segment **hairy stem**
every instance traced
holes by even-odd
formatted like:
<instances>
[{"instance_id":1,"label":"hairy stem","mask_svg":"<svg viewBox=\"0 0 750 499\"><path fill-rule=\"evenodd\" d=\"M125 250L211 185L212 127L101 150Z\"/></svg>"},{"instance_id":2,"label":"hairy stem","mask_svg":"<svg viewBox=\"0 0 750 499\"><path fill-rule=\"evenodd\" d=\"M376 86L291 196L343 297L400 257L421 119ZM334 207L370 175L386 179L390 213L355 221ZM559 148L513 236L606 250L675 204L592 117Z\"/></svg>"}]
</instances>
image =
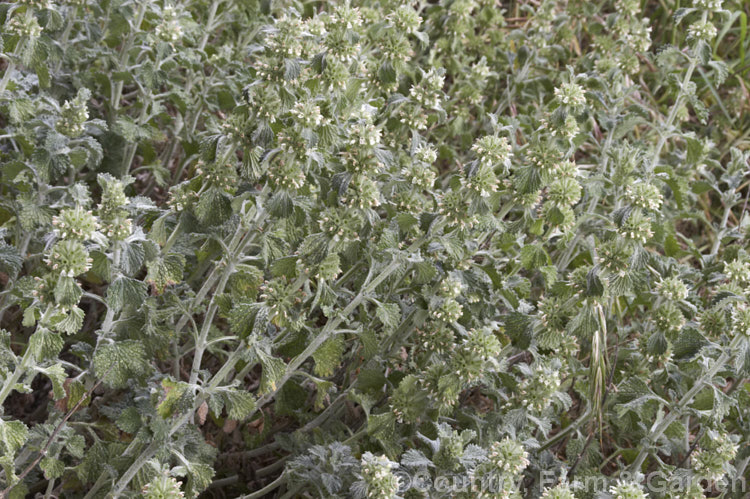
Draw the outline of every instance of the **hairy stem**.
<instances>
[{"instance_id":1,"label":"hairy stem","mask_svg":"<svg viewBox=\"0 0 750 499\"><path fill-rule=\"evenodd\" d=\"M670 413L663 419L654 425L646 438L647 441L654 443L661 437L671 424L675 422L682 415L682 411L706 385L710 383L714 376L723 368L726 363L732 356L734 351L738 346L742 339L742 335L738 335L733 338L728 347L716 360L710 369L703 374L694 384L690 390L684 395L676 405L670 408ZM639 471L651 449L648 445L644 445L631 466L632 471Z\"/></svg>"}]
</instances>

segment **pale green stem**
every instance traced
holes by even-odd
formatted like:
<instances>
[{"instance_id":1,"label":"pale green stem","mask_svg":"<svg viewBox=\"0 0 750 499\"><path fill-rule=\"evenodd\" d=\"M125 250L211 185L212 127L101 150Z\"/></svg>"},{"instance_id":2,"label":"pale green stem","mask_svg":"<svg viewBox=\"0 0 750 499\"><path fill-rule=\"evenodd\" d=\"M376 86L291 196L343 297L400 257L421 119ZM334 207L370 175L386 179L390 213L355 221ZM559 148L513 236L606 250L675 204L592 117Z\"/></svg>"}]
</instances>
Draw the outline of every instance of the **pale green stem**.
<instances>
[{"instance_id":1,"label":"pale green stem","mask_svg":"<svg viewBox=\"0 0 750 499\"><path fill-rule=\"evenodd\" d=\"M14 61L10 60L7 66L3 77L0 81L0 95L4 92L10 79L11 74L14 72L16 65Z\"/></svg>"},{"instance_id":2,"label":"pale green stem","mask_svg":"<svg viewBox=\"0 0 750 499\"><path fill-rule=\"evenodd\" d=\"M148 2L144 0L141 0L139 9L132 30L123 46L118 63L118 70L123 70L128 58L129 53L132 48L136 35L139 30L146 13ZM122 93L124 82L121 80L117 82L115 90L112 95L112 106L115 110L119 109L120 100Z\"/></svg>"},{"instance_id":3,"label":"pale green stem","mask_svg":"<svg viewBox=\"0 0 750 499\"><path fill-rule=\"evenodd\" d=\"M137 141L128 145L126 149L126 153L123 158L124 162L122 166L122 171L124 175L129 173L133 161L138 147ZM137 121L138 126L143 126L147 120L148 113L147 112L149 105L153 106L153 102L144 102L141 112Z\"/></svg>"},{"instance_id":4,"label":"pale green stem","mask_svg":"<svg viewBox=\"0 0 750 499\"><path fill-rule=\"evenodd\" d=\"M103 338L106 338L111 331L115 320L115 312L114 308L108 306L106 315L101 328L101 334L98 335L96 345L94 350L97 351ZM112 264L111 269L113 274L119 274L119 269L121 258L121 249L119 241L115 241L113 248Z\"/></svg>"},{"instance_id":5,"label":"pale green stem","mask_svg":"<svg viewBox=\"0 0 750 499\"><path fill-rule=\"evenodd\" d=\"M337 318L327 324L313 342L304 352L295 358L287 368L274 393L278 391L304 361L311 356L343 320L342 318L350 314L365 298L371 292L394 272L402 264L397 261L393 261L372 281L362 289L359 293ZM206 399L208 394L219 385L236 364L240 357L239 352L247 346L241 344L225 362L223 366L211 380L205 390L197 397L192 411L185 414L178 419L169 431L168 436L172 435L192 419L194 410ZM119 497L139 470L153 455L159 448L161 444L153 441L138 457L118 481L112 493L113 497ZM417 250L428 237L424 236L410 246L409 251ZM270 394L258 401L256 410L271 398L274 394ZM238 242L240 249L245 247L247 242ZM248 416L249 418L255 411Z\"/></svg>"},{"instance_id":6,"label":"pale green stem","mask_svg":"<svg viewBox=\"0 0 750 499\"><path fill-rule=\"evenodd\" d=\"M221 3L221 0L214 0L211 5L209 9L208 18L205 25L204 32L199 45L199 50L204 50L211 32L219 4Z\"/></svg>"},{"instance_id":7,"label":"pale green stem","mask_svg":"<svg viewBox=\"0 0 750 499\"><path fill-rule=\"evenodd\" d=\"M215 298L223 293L230 276L234 270L234 260L230 260L227 264L226 269L222 276L211 300L207 311L204 320L199 337L197 338L189 382L191 384L196 384L201 365L203 356L207 347L207 340L213 320L215 314L218 308Z\"/></svg>"},{"instance_id":8,"label":"pale green stem","mask_svg":"<svg viewBox=\"0 0 750 499\"><path fill-rule=\"evenodd\" d=\"M4 383L2 389L0 389L0 407L13 390L15 386L29 367L33 356L32 350L30 346L27 346L26 350L20 362L15 368L13 373ZM47 309L38 323L44 323L53 309L52 305L48 305Z\"/></svg>"},{"instance_id":9,"label":"pale green stem","mask_svg":"<svg viewBox=\"0 0 750 499\"><path fill-rule=\"evenodd\" d=\"M739 334L733 338L728 347L713 364L711 368L696 381L693 386L680 400L676 405L670 408L670 413L663 419L659 423L655 423L647 437L648 442L655 443L672 424L682 415L682 411L693 399L713 378L724 366L727 361L731 358L743 337ZM639 471L651 449L648 445L643 445L631 467L632 470Z\"/></svg>"},{"instance_id":10,"label":"pale green stem","mask_svg":"<svg viewBox=\"0 0 750 499\"><path fill-rule=\"evenodd\" d=\"M732 209L733 205L727 203L720 226L719 230L717 231L716 238L712 247L710 255L712 256L716 256L720 248L722 237L728 223L728 219Z\"/></svg>"},{"instance_id":11,"label":"pale green stem","mask_svg":"<svg viewBox=\"0 0 750 499\"><path fill-rule=\"evenodd\" d=\"M648 172L652 173L658 162L662 150L671 133L673 124L680 106L682 100L685 96L687 87L697 66L697 60L691 56L689 65L686 72L678 95L672 107L664 128L660 134L660 138L653 155ZM707 19L708 12L704 10L701 20L705 23Z\"/></svg>"},{"instance_id":12,"label":"pale green stem","mask_svg":"<svg viewBox=\"0 0 750 499\"><path fill-rule=\"evenodd\" d=\"M60 59L55 63L54 73L58 73L62 65L70 35L77 16L78 6L72 5L68 17L66 21L66 25L60 41L60 45L62 52Z\"/></svg>"},{"instance_id":13,"label":"pale green stem","mask_svg":"<svg viewBox=\"0 0 750 499\"><path fill-rule=\"evenodd\" d=\"M240 499L256 499L264 497L272 491L279 487L286 482L286 475L282 473L279 477L268 485L250 494L242 496Z\"/></svg>"},{"instance_id":14,"label":"pale green stem","mask_svg":"<svg viewBox=\"0 0 750 499\"><path fill-rule=\"evenodd\" d=\"M2 80L0 80L0 96L4 92L10 79L11 74L12 74L16 67L16 62L12 59L10 59L7 66ZM14 49L13 53L13 57L19 57L23 50L23 47L26 42L26 38L21 38L17 43ZM28 21L31 16L33 16L33 12L31 8L27 7L26 16Z\"/></svg>"},{"instance_id":15,"label":"pale green stem","mask_svg":"<svg viewBox=\"0 0 750 499\"><path fill-rule=\"evenodd\" d=\"M171 248L177 240L181 232L182 220L180 216L175 227L167 240L161 250L162 254L166 254Z\"/></svg>"},{"instance_id":16,"label":"pale green stem","mask_svg":"<svg viewBox=\"0 0 750 499\"><path fill-rule=\"evenodd\" d=\"M170 437L191 420L194 412L207 398L206 394L217 387L223 380L239 359L238 350L244 348L242 344L237 351L233 352L216 375L212 379L205 391L198 396L191 411L183 415L173 424L168 433L167 437ZM127 486L132 480L144 464L158 451L162 444L161 442L154 441L147 446L133 463L117 482L111 494L111 497L120 497Z\"/></svg>"},{"instance_id":17,"label":"pale green stem","mask_svg":"<svg viewBox=\"0 0 750 499\"><path fill-rule=\"evenodd\" d=\"M394 260L383 269L375 279L365 286L359 292L336 318L327 322L321 331L308 345L303 352L294 358L287 367L283 376L277 381L277 385L273 391L267 394L260 399L255 410L250 416L272 398L294 374L301 365L318 350L321 345L332 336L338 326L358 307L361 302L395 271L402 265L402 261ZM411 252L419 248L427 238L427 234L411 245L407 251Z\"/></svg>"},{"instance_id":18,"label":"pale green stem","mask_svg":"<svg viewBox=\"0 0 750 499\"><path fill-rule=\"evenodd\" d=\"M29 366L30 361L33 356L31 352L31 348L27 347L21 361L16 367L12 375L5 381L1 390L0 391L0 407L12 391Z\"/></svg>"}]
</instances>

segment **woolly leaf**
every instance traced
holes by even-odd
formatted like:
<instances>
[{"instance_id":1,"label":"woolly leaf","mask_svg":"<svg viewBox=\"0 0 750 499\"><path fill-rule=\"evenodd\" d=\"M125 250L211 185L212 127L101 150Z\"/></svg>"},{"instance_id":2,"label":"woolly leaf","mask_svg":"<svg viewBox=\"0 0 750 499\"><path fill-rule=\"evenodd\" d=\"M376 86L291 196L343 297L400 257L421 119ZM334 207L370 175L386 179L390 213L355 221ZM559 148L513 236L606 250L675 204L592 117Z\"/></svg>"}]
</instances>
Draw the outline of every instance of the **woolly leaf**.
<instances>
[{"instance_id":1,"label":"woolly leaf","mask_svg":"<svg viewBox=\"0 0 750 499\"><path fill-rule=\"evenodd\" d=\"M399 305L392 303L381 303L376 309L376 316L383 324L386 331L391 332L397 328L400 322L401 316L401 311Z\"/></svg>"},{"instance_id":2,"label":"woolly leaf","mask_svg":"<svg viewBox=\"0 0 750 499\"><path fill-rule=\"evenodd\" d=\"M345 347L343 335L338 334L333 336L324 342L316 351L313 355L315 363L314 372L319 376L326 377L331 376L340 363Z\"/></svg>"},{"instance_id":3,"label":"woolly leaf","mask_svg":"<svg viewBox=\"0 0 750 499\"><path fill-rule=\"evenodd\" d=\"M49 378L52 383L54 399L59 400L65 397L66 395L64 384L67 378L67 374L61 364L55 364L46 368L37 367L36 370Z\"/></svg>"},{"instance_id":4,"label":"woolly leaf","mask_svg":"<svg viewBox=\"0 0 750 499\"><path fill-rule=\"evenodd\" d=\"M45 457L40 461L39 465L42 470L44 474L45 478L49 480L59 478L63 475L65 468L65 464L61 461L55 458L51 457Z\"/></svg>"},{"instance_id":5,"label":"woolly leaf","mask_svg":"<svg viewBox=\"0 0 750 499\"><path fill-rule=\"evenodd\" d=\"M78 303L83 293L83 291L74 278L65 276L60 276L55 287L54 292L55 300L57 304L63 307L70 307Z\"/></svg>"},{"instance_id":6,"label":"woolly leaf","mask_svg":"<svg viewBox=\"0 0 750 499\"><path fill-rule=\"evenodd\" d=\"M259 393L263 394L277 390L277 382L284 376L286 369L286 364L280 359L272 356L261 351L257 351L262 368L262 375L259 389Z\"/></svg>"},{"instance_id":7,"label":"woolly leaf","mask_svg":"<svg viewBox=\"0 0 750 499\"><path fill-rule=\"evenodd\" d=\"M430 459L427 458L422 452L415 449L408 449L401 457L401 464L408 467L433 467L435 466Z\"/></svg>"},{"instance_id":8,"label":"woolly leaf","mask_svg":"<svg viewBox=\"0 0 750 499\"><path fill-rule=\"evenodd\" d=\"M156 259L147 263L147 275L145 281L153 286L156 293L160 294L169 286L181 282L185 263L185 259L182 255L171 253L163 257L156 258Z\"/></svg>"},{"instance_id":9,"label":"woolly leaf","mask_svg":"<svg viewBox=\"0 0 750 499\"><path fill-rule=\"evenodd\" d=\"M90 402L85 386L81 382L76 380L69 383L67 387L67 409L71 410L85 397L87 398L81 402L81 407L86 407Z\"/></svg>"},{"instance_id":10,"label":"woolly leaf","mask_svg":"<svg viewBox=\"0 0 750 499\"><path fill-rule=\"evenodd\" d=\"M143 246L140 242L132 242L134 243L123 242L121 248L121 258L120 263L123 272L127 275L131 276L138 272L143 264L145 257L145 250Z\"/></svg>"},{"instance_id":11,"label":"woolly leaf","mask_svg":"<svg viewBox=\"0 0 750 499\"><path fill-rule=\"evenodd\" d=\"M28 437L28 428L22 422L13 420L7 421L0 419L0 446L6 456L13 456L17 450L23 446Z\"/></svg>"},{"instance_id":12,"label":"woolly leaf","mask_svg":"<svg viewBox=\"0 0 750 499\"><path fill-rule=\"evenodd\" d=\"M255 410L257 405L256 404L255 398L251 393L240 390L231 389L223 392L223 396L229 418L235 420L243 420L251 415Z\"/></svg>"},{"instance_id":13,"label":"woolly leaf","mask_svg":"<svg viewBox=\"0 0 750 499\"><path fill-rule=\"evenodd\" d=\"M143 303L147 295L147 286L144 282L124 276L118 276L110 285L107 291L107 305L117 312L126 306L137 308Z\"/></svg>"},{"instance_id":14,"label":"woolly leaf","mask_svg":"<svg viewBox=\"0 0 750 499\"><path fill-rule=\"evenodd\" d=\"M185 400L189 394L189 385L186 383L173 381L165 378L162 382L162 386L165 396L157 407L157 413L162 418L167 419L175 413L186 407L188 401Z\"/></svg>"},{"instance_id":15,"label":"woolly leaf","mask_svg":"<svg viewBox=\"0 0 750 499\"><path fill-rule=\"evenodd\" d=\"M216 188L212 188L202 194L196 206L195 212L196 216L201 223L207 226L215 226L223 223L228 220L232 213L231 203L229 197L222 191Z\"/></svg>"},{"instance_id":16,"label":"woolly leaf","mask_svg":"<svg viewBox=\"0 0 750 499\"><path fill-rule=\"evenodd\" d=\"M204 490L211 484L213 477L215 473L212 467L208 465L200 463L191 463L187 466L188 470L188 480L187 491L195 495Z\"/></svg>"},{"instance_id":17,"label":"woolly leaf","mask_svg":"<svg viewBox=\"0 0 750 499\"><path fill-rule=\"evenodd\" d=\"M370 415L367 422L367 431L369 435L378 440L383 447L389 457L394 458L398 455L400 449L397 443L395 427L395 416L390 411L385 413L374 415Z\"/></svg>"},{"instance_id":18,"label":"woolly leaf","mask_svg":"<svg viewBox=\"0 0 750 499\"><path fill-rule=\"evenodd\" d=\"M143 423L139 411L134 407L129 407L122 411L116 421L116 425L121 431L132 434L136 433Z\"/></svg>"},{"instance_id":19,"label":"woolly leaf","mask_svg":"<svg viewBox=\"0 0 750 499\"><path fill-rule=\"evenodd\" d=\"M141 342L133 340L123 340L101 346L93 357L93 364L96 375L107 385L113 388L124 388L130 379L137 379L147 375L149 366L147 360L145 348Z\"/></svg>"},{"instance_id":20,"label":"woolly leaf","mask_svg":"<svg viewBox=\"0 0 750 499\"><path fill-rule=\"evenodd\" d=\"M69 335L77 333L82 328L84 316L84 311L80 308L74 305L67 313L59 314L53 317L51 321L54 328Z\"/></svg>"},{"instance_id":21,"label":"woolly leaf","mask_svg":"<svg viewBox=\"0 0 750 499\"><path fill-rule=\"evenodd\" d=\"M521 262L524 267L529 270L535 270L550 263L550 259L548 254L541 246L532 244L524 246L521 250Z\"/></svg>"},{"instance_id":22,"label":"woolly leaf","mask_svg":"<svg viewBox=\"0 0 750 499\"><path fill-rule=\"evenodd\" d=\"M60 353L64 345L64 339L58 334L46 328L39 327L30 338L28 348L32 349L34 356L37 361L42 361L47 359L54 358Z\"/></svg>"},{"instance_id":23,"label":"woolly leaf","mask_svg":"<svg viewBox=\"0 0 750 499\"><path fill-rule=\"evenodd\" d=\"M682 360L689 360L695 357L698 353L708 342L704 336L698 331L692 328L684 328L674 343L673 352L675 358Z\"/></svg>"},{"instance_id":24,"label":"woolly leaf","mask_svg":"<svg viewBox=\"0 0 750 499\"><path fill-rule=\"evenodd\" d=\"M15 247L2 244L0 244L0 272L3 272L13 277L15 277L21 269L23 264L23 258L18 252Z\"/></svg>"},{"instance_id":25,"label":"woolly leaf","mask_svg":"<svg viewBox=\"0 0 750 499\"><path fill-rule=\"evenodd\" d=\"M316 410L322 410L324 407L324 401L328 398L329 392L334 388L335 384L329 381L314 380L316 387L316 395L315 399L314 406Z\"/></svg>"}]
</instances>

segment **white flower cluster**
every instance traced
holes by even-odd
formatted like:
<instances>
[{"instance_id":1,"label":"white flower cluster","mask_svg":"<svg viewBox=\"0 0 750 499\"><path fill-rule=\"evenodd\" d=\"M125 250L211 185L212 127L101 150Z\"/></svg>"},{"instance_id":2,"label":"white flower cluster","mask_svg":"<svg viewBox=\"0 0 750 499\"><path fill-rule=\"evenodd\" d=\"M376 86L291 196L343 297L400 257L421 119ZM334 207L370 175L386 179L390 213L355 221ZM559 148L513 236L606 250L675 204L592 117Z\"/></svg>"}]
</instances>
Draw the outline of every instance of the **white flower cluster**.
<instances>
[{"instance_id":1,"label":"white flower cluster","mask_svg":"<svg viewBox=\"0 0 750 499\"><path fill-rule=\"evenodd\" d=\"M104 233L107 238L114 240L124 240L132 234L132 220L126 218L106 225L105 228Z\"/></svg>"},{"instance_id":2,"label":"white flower cluster","mask_svg":"<svg viewBox=\"0 0 750 499\"><path fill-rule=\"evenodd\" d=\"M95 232L99 228L99 224L92 211L88 211L79 205L74 208L70 208L62 210L59 215L53 217L52 222L58 237L62 239L67 239L88 240L92 238Z\"/></svg>"},{"instance_id":3,"label":"white flower cluster","mask_svg":"<svg viewBox=\"0 0 750 499\"><path fill-rule=\"evenodd\" d=\"M750 307L746 304L742 303L734 307L731 314L732 320L732 331L736 336L737 334L750 337Z\"/></svg>"},{"instance_id":4,"label":"white flower cluster","mask_svg":"<svg viewBox=\"0 0 750 499\"><path fill-rule=\"evenodd\" d=\"M61 240L56 243L49 252L44 261L53 271L59 272L61 276L74 277L87 272L91 267L93 260L89 256L89 252L81 242L73 240Z\"/></svg>"},{"instance_id":5,"label":"white flower cluster","mask_svg":"<svg viewBox=\"0 0 750 499\"><path fill-rule=\"evenodd\" d=\"M561 123L551 122L546 118L542 118L540 121L542 129L549 131L552 136L558 136L568 139L575 137L579 133L580 129L578 122L574 115L568 114L565 118L564 122Z\"/></svg>"},{"instance_id":6,"label":"white flower cluster","mask_svg":"<svg viewBox=\"0 0 750 499\"><path fill-rule=\"evenodd\" d=\"M161 22L156 26L155 30L156 36L165 41L173 43L179 41L183 35L183 28L180 23L179 14L173 5L168 5L163 8Z\"/></svg>"},{"instance_id":7,"label":"white flower cluster","mask_svg":"<svg viewBox=\"0 0 750 499\"><path fill-rule=\"evenodd\" d=\"M457 298L461 294L463 287L460 281L456 279L450 277L445 279L440 283L438 291L442 295L448 298Z\"/></svg>"},{"instance_id":8,"label":"white flower cluster","mask_svg":"<svg viewBox=\"0 0 750 499\"><path fill-rule=\"evenodd\" d=\"M36 17L30 16L14 16L7 22L6 29L8 33L16 35L20 37L27 37L33 39L38 38L41 34L43 29L36 20Z\"/></svg>"},{"instance_id":9,"label":"white flower cluster","mask_svg":"<svg viewBox=\"0 0 750 499\"><path fill-rule=\"evenodd\" d=\"M142 488L143 499L180 499L184 497L184 492L181 490L180 483L174 478L162 473L158 475Z\"/></svg>"},{"instance_id":10,"label":"white flower cluster","mask_svg":"<svg viewBox=\"0 0 750 499\"><path fill-rule=\"evenodd\" d=\"M489 197L492 193L497 192L499 185L499 181L492 168L486 165L480 165L476 170L472 176L462 179L462 183L466 189L478 195L483 198Z\"/></svg>"},{"instance_id":11,"label":"white flower cluster","mask_svg":"<svg viewBox=\"0 0 750 499\"><path fill-rule=\"evenodd\" d=\"M352 145L366 146L371 147L378 145L381 141L381 130L371 123L360 121L351 126L349 143Z\"/></svg>"},{"instance_id":12,"label":"white flower cluster","mask_svg":"<svg viewBox=\"0 0 750 499\"><path fill-rule=\"evenodd\" d=\"M623 223L619 230L620 235L627 239L644 244L653 236L652 224L650 218L637 211L629 216Z\"/></svg>"},{"instance_id":13,"label":"white flower cluster","mask_svg":"<svg viewBox=\"0 0 750 499\"><path fill-rule=\"evenodd\" d=\"M313 101L307 100L302 101L298 101L290 111L291 114L298 119L300 125L304 128L313 128L319 126L323 123L323 118L319 106L315 105Z\"/></svg>"},{"instance_id":14,"label":"white flower cluster","mask_svg":"<svg viewBox=\"0 0 750 499\"><path fill-rule=\"evenodd\" d=\"M738 446L727 433L718 431L710 430L704 438L705 445L691 455L691 463L694 470L698 476L711 482L721 480L727 472L726 467L736 456L738 450Z\"/></svg>"},{"instance_id":15,"label":"white flower cluster","mask_svg":"<svg viewBox=\"0 0 750 499\"><path fill-rule=\"evenodd\" d=\"M610 487L610 494L614 496L614 499L646 499L648 496L642 489L640 485L634 482L618 481L616 484Z\"/></svg>"},{"instance_id":16,"label":"white flower cluster","mask_svg":"<svg viewBox=\"0 0 750 499\"><path fill-rule=\"evenodd\" d=\"M575 499L575 495L567 483L562 483L552 488L548 488L543 491L541 498L544 499Z\"/></svg>"},{"instance_id":17,"label":"white flower cluster","mask_svg":"<svg viewBox=\"0 0 750 499\"><path fill-rule=\"evenodd\" d=\"M644 182L637 182L627 187L625 196L627 200L635 206L645 209L657 211L661 206L663 201L663 196L657 187L652 184Z\"/></svg>"},{"instance_id":18,"label":"white flower cluster","mask_svg":"<svg viewBox=\"0 0 750 499\"><path fill-rule=\"evenodd\" d=\"M512 152L512 147L507 138L494 136L485 136L480 138L472 145L471 149L476 155L482 165L491 166L500 164L505 165L510 159Z\"/></svg>"},{"instance_id":19,"label":"white flower cluster","mask_svg":"<svg viewBox=\"0 0 750 499\"><path fill-rule=\"evenodd\" d=\"M17 3L41 10L49 8L50 4L50 0L19 0Z\"/></svg>"},{"instance_id":20,"label":"white flower cluster","mask_svg":"<svg viewBox=\"0 0 750 499\"><path fill-rule=\"evenodd\" d=\"M687 31L689 39L698 40L709 42L717 36L717 29L715 25L709 21L704 21L700 20L693 23L688 27Z\"/></svg>"},{"instance_id":21,"label":"white flower cluster","mask_svg":"<svg viewBox=\"0 0 750 499\"><path fill-rule=\"evenodd\" d=\"M729 280L742 285L750 283L750 261L742 259L736 259L731 262L727 263L726 262L724 271Z\"/></svg>"},{"instance_id":22,"label":"white flower cluster","mask_svg":"<svg viewBox=\"0 0 750 499\"><path fill-rule=\"evenodd\" d=\"M364 175L356 175L350 183L344 196L341 197L341 202L352 208L365 209L375 207L380 205L380 191L376 182L370 178Z\"/></svg>"},{"instance_id":23,"label":"white flower cluster","mask_svg":"<svg viewBox=\"0 0 750 499\"><path fill-rule=\"evenodd\" d=\"M431 144L419 146L415 152L414 156L417 160L431 165L431 164L435 162L437 158L437 150Z\"/></svg>"},{"instance_id":24,"label":"white flower cluster","mask_svg":"<svg viewBox=\"0 0 750 499\"><path fill-rule=\"evenodd\" d=\"M552 395L560 389L561 379L559 370L543 362L538 362L533 366L531 375L523 379L519 386L520 403L524 407L536 412L542 412L550 406Z\"/></svg>"},{"instance_id":25,"label":"white flower cluster","mask_svg":"<svg viewBox=\"0 0 750 499\"><path fill-rule=\"evenodd\" d=\"M393 474L392 470L398 466L397 463L391 461L385 456L381 455L377 456L368 451L362 455L361 464L361 474L367 486L367 497L371 499L393 499L398 491L399 487L399 478Z\"/></svg>"},{"instance_id":26,"label":"white flower cluster","mask_svg":"<svg viewBox=\"0 0 750 499\"><path fill-rule=\"evenodd\" d=\"M517 475L521 473L530 463L528 459L528 454L521 443L506 436L503 440L493 443L490 448L488 456L490 463L502 472Z\"/></svg>"},{"instance_id":27,"label":"white flower cluster","mask_svg":"<svg viewBox=\"0 0 750 499\"><path fill-rule=\"evenodd\" d=\"M562 104L570 106L574 108L579 108L585 106L586 102L586 99L583 87L575 83L564 83L559 87L554 90L554 94L557 101Z\"/></svg>"},{"instance_id":28,"label":"white flower cluster","mask_svg":"<svg viewBox=\"0 0 750 499\"><path fill-rule=\"evenodd\" d=\"M422 22L422 18L418 14L410 5L402 5L394 12L388 16L392 23L399 29L405 33L412 34L418 31Z\"/></svg>"},{"instance_id":29,"label":"white flower cluster","mask_svg":"<svg viewBox=\"0 0 750 499\"><path fill-rule=\"evenodd\" d=\"M439 306L432 311L432 315L434 319L448 323L454 322L460 319L463 314L463 309L462 305L452 298L445 298Z\"/></svg>"},{"instance_id":30,"label":"white flower cluster","mask_svg":"<svg viewBox=\"0 0 750 499\"><path fill-rule=\"evenodd\" d=\"M640 23L633 23L629 30L621 34L620 40L627 46L636 52L646 52L651 45L651 27L646 24L648 22L648 18L644 18L644 22Z\"/></svg>"},{"instance_id":31,"label":"white flower cluster","mask_svg":"<svg viewBox=\"0 0 750 499\"><path fill-rule=\"evenodd\" d=\"M716 12L722 10L722 6L723 0L695 0L694 4L696 8L702 9L711 12Z\"/></svg>"},{"instance_id":32,"label":"white flower cluster","mask_svg":"<svg viewBox=\"0 0 750 499\"><path fill-rule=\"evenodd\" d=\"M574 178L564 177L556 180L549 186L548 195L551 202L558 207L571 206L577 204L581 197L582 193L581 185Z\"/></svg>"},{"instance_id":33,"label":"white flower cluster","mask_svg":"<svg viewBox=\"0 0 750 499\"><path fill-rule=\"evenodd\" d=\"M637 14L641 11L640 0L618 0L616 6L617 4L617 11L632 16Z\"/></svg>"},{"instance_id":34,"label":"white flower cluster","mask_svg":"<svg viewBox=\"0 0 750 499\"><path fill-rule=\"evenodd\" d=\"M688 295L688 289L683 281L676 277L670 277L657 283L657 290L659 294L668 300L679 301L686 299Z\"/></svg>"},{"instance_id":35,"label":"white flower cluster","mask_svg":"<svg viewBox=\"0 0 750 499\"><path fill-rule=\"evenodd\" d=\"M439 108L442 101L442 90L444 83L444 75L437 69L434 68L423 74L422 79L419 84L412 86L410 90L410 96L426 108L434 109Z\"/></svg>"}]
</instances>

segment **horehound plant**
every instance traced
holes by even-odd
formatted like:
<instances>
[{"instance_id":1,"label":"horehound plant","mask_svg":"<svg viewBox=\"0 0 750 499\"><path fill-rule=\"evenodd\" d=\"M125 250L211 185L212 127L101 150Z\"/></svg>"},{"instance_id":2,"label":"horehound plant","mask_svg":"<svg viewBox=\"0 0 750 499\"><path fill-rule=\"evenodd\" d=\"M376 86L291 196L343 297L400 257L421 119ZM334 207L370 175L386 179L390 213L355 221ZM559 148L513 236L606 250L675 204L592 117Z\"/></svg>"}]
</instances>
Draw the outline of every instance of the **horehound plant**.
<instances>
[{"instance_id":1,"label":"horehound plant","mask_svg":"<svg viewBox=\"0 0 750 499\"><path fill-rule=\"evenodd\" d=\"M0 497L265 497L740 498L750 462L747 375L750 370L750 173L746 7L740 0L555 2L544 0L337 1L141 0L26 0L0 4L0 284Z\"/></svg>"}]
</instances>

